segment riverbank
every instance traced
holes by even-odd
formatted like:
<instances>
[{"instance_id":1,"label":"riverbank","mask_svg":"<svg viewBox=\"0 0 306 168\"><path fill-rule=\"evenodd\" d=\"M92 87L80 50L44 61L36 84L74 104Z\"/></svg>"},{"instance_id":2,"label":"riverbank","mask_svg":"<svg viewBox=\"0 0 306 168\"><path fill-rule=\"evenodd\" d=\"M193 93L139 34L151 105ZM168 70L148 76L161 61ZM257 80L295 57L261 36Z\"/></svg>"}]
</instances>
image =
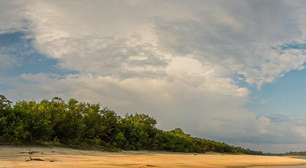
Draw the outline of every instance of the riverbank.
<instances>
[{"instance_id":1,"label":"riverbank","mask_svg":"<svg viewBox=\"0 0 306 168\"><path fill-rule=\"evenodd\" d=\"M306 164L306 160L283 156L280 157L276 156L264 156L242 155L214 154L216 153L208 154L190 154L154 152L124 152L116 153L93 151L76 150L63 148L52 148L30 147L0 147L0 168L42 168L40 167L49 168L64 168L68 167L79 168L144 168L148 167L165 168L180 168L184 167L191 168L219 168L238 167L236 168L254 166L276 166L299 165Z\"/></svg>"}]
</instances>

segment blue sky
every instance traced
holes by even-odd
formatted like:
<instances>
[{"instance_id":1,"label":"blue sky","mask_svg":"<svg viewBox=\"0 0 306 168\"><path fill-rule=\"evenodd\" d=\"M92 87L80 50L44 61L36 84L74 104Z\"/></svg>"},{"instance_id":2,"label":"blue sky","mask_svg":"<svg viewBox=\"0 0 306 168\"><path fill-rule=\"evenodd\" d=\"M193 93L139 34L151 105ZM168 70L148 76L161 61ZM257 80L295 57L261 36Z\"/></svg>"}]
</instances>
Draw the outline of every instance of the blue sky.
<instances>
[{"instance_id":1,"label":"blue sky","mask_svg":"<svg viewBox=\"0 0 306 168\"><path fill-rule=\"evenodd\" d=\"M1 54L5 55L11 60L10 65L1 68L0 74L3 78L12 79L17 78L24 74L34 74L49 73L59 75L72 74L76 72L70 71L62 68L58 66L58 60L47 57L46 55L38 51L32 44L32 39L28 37L24 32L10 32L6 33L0 34L0 48ZM0 82L0 91L4 91L8 89L14 89L10 83L4 82Z\"/></svg>"},{"instance_id":2,"label":"blue sky","mask_svg":"<svg viewBox=\"0 0 306 168\"><path fill-rule=\"evenodd\" d=\"M140 112L150 114L159 121L159 127L166 129L180 127L194 135L219 140L252 148L275 152L306 148L301 147L306 143L306 109L304 101L306 97L306 71L304 67L306 60L306 43L305 0L292 1L288 0L206 0L175 1L161 0L152 1L148 0L94 0L89 3L85 0L47 1L32 0L26 1L0 1L0 92L13 100L27 99L32 100L49 99L56 95L66 99L71 97L108 106L121 114Z\"/></svg>"},{"instance_id":3,"label":"blue sky","mask_svg":"<svg viewBox=\"0 0 306 168\"><path fill-rule=\"evenodd\" d=\"M266 85L259 90L254 90L252 93L252 98L250 104L250 108L257 112L259 114L270 114L283 115L300 118L301 117L306 117L306 108L305 104L306 96L306 70L299 71L288 72L285 76L277 80L270 84Z\"/></svg>"},{"instance_id":4,"label":"blue sky","mask_svg":"<svg viewBox=\"0 0 306 168\"><path fill-rule=\"evenodd\" d=\"M306 69L301 70L297 70L291 71L285 74L280 78L267 85L266 85L259 89L254 88L251 96L252 98L250 102L249 108L255 111L259 114L277 115L282 116L282 115L287 116L294 118L306 118L306 107L303 100L306 100ZM293 42L284 44L280 47L282 51L293 50L297 50L304 54L306 54L305 52L306 46L305 42Z\"/></svg>"},{"instance_id":5,"label":"blue sky","mask_svg":"<svg viewBox=\"0 0 306 168\"><path fill-rule=\"evenodd\" d=\"M22 32L15 32L9 33L0 34L0 43L2 54L5 54L13 60L13 66L5 69L1 71L2 75L10 76L11 77L20 75L26 73L63 73L65 72L58 67L57 66L58 63L56 59L52 59L41 53L35 49L32 45L31 39L26 37L26 35Z\"/></svg>"}]
</instances>

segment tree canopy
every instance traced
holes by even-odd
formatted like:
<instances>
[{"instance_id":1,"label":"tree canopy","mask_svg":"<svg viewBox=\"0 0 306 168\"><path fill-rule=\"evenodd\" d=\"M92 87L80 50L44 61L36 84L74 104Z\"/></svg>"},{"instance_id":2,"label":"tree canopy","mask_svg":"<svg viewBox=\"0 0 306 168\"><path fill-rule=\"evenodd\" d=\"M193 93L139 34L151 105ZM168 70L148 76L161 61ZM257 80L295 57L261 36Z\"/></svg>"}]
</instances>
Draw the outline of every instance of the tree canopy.
<instances>
[{"instance_id":1,"label":"tree canopy","mask_svg":"<svg viewBox=\"0 0 306 168\"><path fill-rule=\"evenodd\" d=\"M103 108L98 104L93 104L81 102L75 99L71 99L66 102L60 98L56 97L51 100L43 100L39 102L33 101L20 101L13 104L4 96L0 95L0 143L5 144L58 144L72 146L94 146L111 149L134 150L151 150L162 151L185 152L193 152L202 153L212 151L216 152L233 153L262 154L261 153L237 147L214 141L201 138L197 138L185 133L182 129L178 128L168 131L161 130L156 127L157 121L151 117L145 114L131 114L124 116L119 116L113 111L107 108Z\"/></svg>"}]
</instances>

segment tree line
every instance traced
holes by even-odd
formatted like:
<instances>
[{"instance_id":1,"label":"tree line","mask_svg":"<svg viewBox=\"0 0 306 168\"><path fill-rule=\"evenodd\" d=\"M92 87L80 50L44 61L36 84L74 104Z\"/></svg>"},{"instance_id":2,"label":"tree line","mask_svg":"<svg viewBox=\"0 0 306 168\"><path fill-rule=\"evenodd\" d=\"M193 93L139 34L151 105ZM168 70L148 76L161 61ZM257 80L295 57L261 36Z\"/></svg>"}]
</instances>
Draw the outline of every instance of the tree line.
<instances>
[{"instance_id":1,"label":"tree line","mask_svg":"<svg viewBox=\"0 0 306 168\"><path fill-rule=\"evenodd\" d=\"M227 144L206 139L193 137L182 130L178 128L170 131L161 130L156 127L157 121L150 116L143 114L131 114L124 116L119 116L113 111L107 108L103 108L98 104L93 104L80 102L75 99L71 99L66 102L60 98L56 97L51 100L43 100L39 102L33 101L20 101L13 103L4 96L0 95L0 143L5 144L23 144L27 145L38 144L56 144L68 146L73 146L100 147L106 149L133 150L145 150L204 153L209 151L227 153L261 154L261 152L253 151L239 147L232 146Z\"/></svg>"}]
</instances>

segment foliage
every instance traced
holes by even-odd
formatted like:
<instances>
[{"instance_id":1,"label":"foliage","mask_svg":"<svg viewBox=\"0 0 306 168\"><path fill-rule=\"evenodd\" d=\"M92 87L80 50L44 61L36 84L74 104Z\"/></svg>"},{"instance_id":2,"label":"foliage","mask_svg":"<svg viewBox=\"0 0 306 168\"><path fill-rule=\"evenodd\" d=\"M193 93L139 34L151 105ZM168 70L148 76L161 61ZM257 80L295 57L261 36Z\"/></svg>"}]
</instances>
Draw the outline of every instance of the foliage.
<instances>
[{"instance_id":1,"label":"foliage","mask_svg":"<svg viewBox=\"0 0 306 168\"><path fill-rule=\"evenodd\" d=\"M43 100L39 102L31 101L21 101L14 104L3 96L0 95L0 142L10 144L33 144L52 143L73 146L97 146L101 148L131 150L157 150L179 152L193 152L202 153L212 151L226 153L237 153L260 154L262 153L252 151L238 147L231 146L227 144L199 138L195 138L185 133L179 128L169 131L165 131L161 130L156 127L157 121L150 116L143 114L139 114L127 115L123 117L118 116L115 112L107 108L101 108L99 104L92 104L80 102L74 99L70 99L68 103L57 97L53 98L51 101Z\"/></svg>"}]
</instances>

